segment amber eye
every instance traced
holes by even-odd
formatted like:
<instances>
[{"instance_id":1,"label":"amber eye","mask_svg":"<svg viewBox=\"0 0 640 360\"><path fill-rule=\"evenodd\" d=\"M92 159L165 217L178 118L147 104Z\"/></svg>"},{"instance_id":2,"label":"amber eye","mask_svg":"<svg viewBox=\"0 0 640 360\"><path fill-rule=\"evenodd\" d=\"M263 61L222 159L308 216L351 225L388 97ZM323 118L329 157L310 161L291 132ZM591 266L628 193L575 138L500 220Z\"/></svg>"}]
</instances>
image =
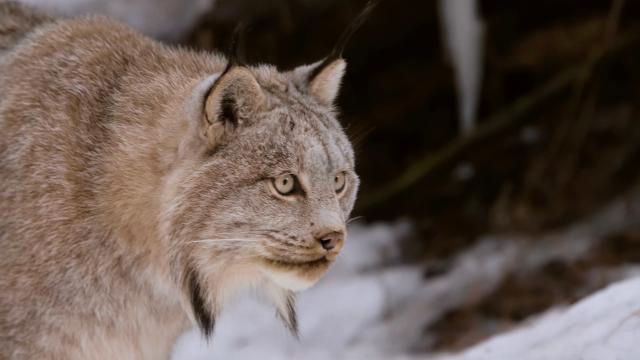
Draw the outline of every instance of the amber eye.
<instances>
[{"instance_id":1,"label":"amber eye","mask_svg":"<svg viewBox=\"0 0 640 360\"><path fill-rule=\"evenodd\" d=\"M334 180L334 190L338 193L342 192L344 190L346 183L346 177L344 172L340 172L335 175Z\"/></svg>"},{"instance_id":2,"label":"amber eye","mask_svg":"<svg viewBox=\"0 0 640 360\"><path fill-rule=\"evenodd\" d=\"M285 174L278 177L273 180L273 184L278 193L282 195L291 195L294 191L296 183L296 179L294 175L290 174Z\"/></svg>"}]
</instances>

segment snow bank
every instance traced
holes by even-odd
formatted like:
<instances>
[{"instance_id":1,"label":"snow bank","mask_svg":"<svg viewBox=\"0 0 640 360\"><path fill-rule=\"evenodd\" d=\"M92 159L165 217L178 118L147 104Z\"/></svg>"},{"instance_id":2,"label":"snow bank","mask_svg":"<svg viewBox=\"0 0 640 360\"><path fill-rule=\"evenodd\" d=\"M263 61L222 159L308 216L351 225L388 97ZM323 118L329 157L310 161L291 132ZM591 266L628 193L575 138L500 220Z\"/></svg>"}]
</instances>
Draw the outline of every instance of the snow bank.
<instances>
[{"instance_id":1,"label":"snow bank","mask_svg":"<svg viewBox=\"0 0 640 360\"><path fill-rule=\"evenodd\" d=\"M635 360L640 359L640 278L634 278L613 285L583 300L565 311L555 310L538 319L533 325L493 338L459 355L439 357L438 360L571 360L579 359L586 360Z\"/></svg>"}]
</instances>

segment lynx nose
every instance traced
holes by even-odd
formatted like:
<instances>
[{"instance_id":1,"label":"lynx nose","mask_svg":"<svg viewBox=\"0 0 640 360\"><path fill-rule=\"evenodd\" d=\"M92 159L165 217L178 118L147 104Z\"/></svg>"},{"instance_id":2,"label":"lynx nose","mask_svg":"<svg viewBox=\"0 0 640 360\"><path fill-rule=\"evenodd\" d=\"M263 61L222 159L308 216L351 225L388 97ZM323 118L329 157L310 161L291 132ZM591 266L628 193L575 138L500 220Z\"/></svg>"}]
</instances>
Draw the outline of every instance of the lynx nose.
<instances>
[{"instance_id":1,"label":"lynx nose","mask_svg":"<svg viewBox=\"0 0 640 360\"><path fill-rule=\"evenodd\" d=\"M341 245L343 241L344 236L343 232L339 231L333 231L322 236L318 237L318 241L325 250L329 251L333 250Z\"/></svg>"}]
</instances>

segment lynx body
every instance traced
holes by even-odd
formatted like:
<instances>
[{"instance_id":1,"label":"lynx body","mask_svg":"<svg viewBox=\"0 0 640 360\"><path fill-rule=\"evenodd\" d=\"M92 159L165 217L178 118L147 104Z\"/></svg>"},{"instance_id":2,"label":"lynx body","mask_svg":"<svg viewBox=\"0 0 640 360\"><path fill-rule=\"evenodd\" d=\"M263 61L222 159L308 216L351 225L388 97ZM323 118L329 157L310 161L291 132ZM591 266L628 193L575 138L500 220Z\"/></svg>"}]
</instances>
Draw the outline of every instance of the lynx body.
<instances>
[{"instance_id":1,"label":"lynx body","mask_svg":"<svg viewBox=\"0 0 640 360\"><path fill-rule=\"evenodd\" d=\"M279 72L273 67L232 65L222 56L169 47L147 38L121 24L100 16L55 21L10 2L0 2L0 359L167 359L176 336L195 324L209 337L224 301L240 289L255 288L266 294L287 326L295 331L294 292L316 283L336 257L346 236L345 221L353 206L358 186L352 148L336 118L332 107L346 64L341 59Z\"/></svg>"}]
</instances>

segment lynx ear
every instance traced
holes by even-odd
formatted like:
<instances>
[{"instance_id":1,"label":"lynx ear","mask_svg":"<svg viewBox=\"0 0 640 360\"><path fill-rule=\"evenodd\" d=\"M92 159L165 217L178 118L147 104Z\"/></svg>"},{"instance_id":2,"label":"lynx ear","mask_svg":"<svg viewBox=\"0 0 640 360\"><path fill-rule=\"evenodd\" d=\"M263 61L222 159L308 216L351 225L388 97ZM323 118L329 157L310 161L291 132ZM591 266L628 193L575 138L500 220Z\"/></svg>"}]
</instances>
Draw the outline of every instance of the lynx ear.
<instances>
[{"instance_id":1,"label":"lynx ear","mask_svg":"<svg viewBox=\"0 0 640 360\"><path fill-rule=\"evenodd\" d=\"M265 98L262 90L254 77L245 67L232 67L218 78L210 89L206 97L204 108L203 134L208 141L210 146L215 146L226 135L238 127L250 122L255 113L259 111L263 104Z\"/></svg>"},{"instance_id":2,"label":"lynx ear","mask_svg":"<svg viewBox=\"0 0 640 360\"><path fill-rule=\"evenodd\" d=\"M206 152L212 150L239 127L250 123L257 113L262 108L265 98L263 91L248 69L238 66L233 66L227 68L222 74L209 76L198 84L192 92L185 105L185 111L191 130L191 135L181 146L181 153L203 152L203 143Z\"/></svg>"},{"instance_id":3,"label":"lynx ear","mask_svg":"<svg viewBox=\"0 0 640 360\"><path fill-rule=\"evenodd\" d=\"M311 73L311 77L309 81L308 87L310 95L322 104L329 105L333 104L338 94L340 87L346 68L346 63L344 59L339 58L326 65L323 63L317 66L323 66L322 68L314 69Z\"/></svg>"}]
</instances>

